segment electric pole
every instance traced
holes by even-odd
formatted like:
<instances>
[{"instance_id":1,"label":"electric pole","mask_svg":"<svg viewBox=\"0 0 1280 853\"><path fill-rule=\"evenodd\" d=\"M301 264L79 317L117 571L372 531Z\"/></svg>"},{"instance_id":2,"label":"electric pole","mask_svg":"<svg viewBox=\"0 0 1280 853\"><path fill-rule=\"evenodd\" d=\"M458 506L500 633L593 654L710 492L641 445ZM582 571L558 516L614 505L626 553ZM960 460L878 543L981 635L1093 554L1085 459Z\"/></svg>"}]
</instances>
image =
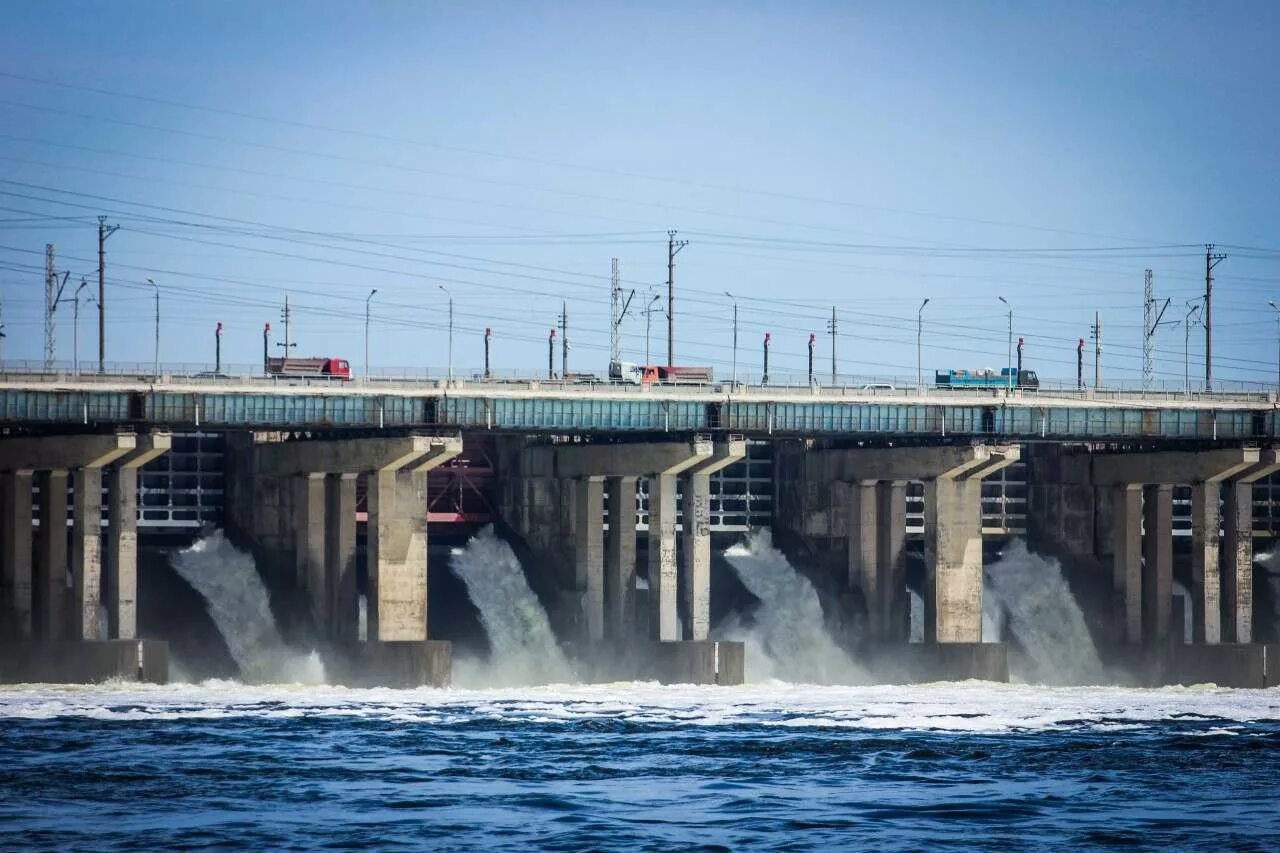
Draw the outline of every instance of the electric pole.
<instances>
[{"instance_id":1,"label":"electric pole","mask_svg":"<svg viewBox=\"0 0 1280 853\"><path fill-rule=\"evenodd\" d=\"M1168 297L1162 306L1157 309L1157 301L1154 291L1154 278L1152 269L1146 269L1145 273L1144 292L1143 376L1142 385L1144 391L1150 390L1154 383L1155 370L1154 359L1154 340L1157 329L1162 325L1161 320L1171 301Z\"/></svg>"},{"instance_id":2,"label":"electric pole","mask_svg":"<svg viewBox=\"0 0 1280 853\"><path fill-rule=\"evenodd\" d=\"M1205 387L1206 393L1212 391L1212 288L1213 280L1212 271L1218 264L1228 256L1224 254L1214 254L1214 244L1206 244L1205 265L1205 302L1203 318L1205 329Z\"/></svg>"},{"instance_id":3,"label":"electric pole","mask_svg":"<svg viewBox=\"0 0 1280 853\"><path fill-rule=\"evenodd\" d=\"M828 322L828 331L831 336L831 381L833 387L837 384L837 367L836 352L837 324L836 307L833 305L832 310L831 318Z\"/></svg>"},{"instance_id":4,"label":"electric pole","mask_svg":"<svg viewBox=\"0 0 1280 853\"><path fill-rule=\"evenodd\" d=\"M635 292L634 288L624 299L620 282L618 258L612 258L611 288L611 343L610 358L611 364L620 363L622 359L622 346L621 329L623 321Z\"/></svg>"},{"instance_id":5,"label":"electric pole","mask_svg":"<svg viewBox=\"0 0 1280 853\"><path fill-rule=\"evenodd\" d=\"M1085 342L1083 338L1079 338L1077 349L1077 390L1084 390L1083 373L1083 369Z\"/></svg>"},{"instance_id":6,"label":"electric pole","mask_svg":"<svg viewBox=\"0 0 1280 853\"><path fill-rule=\"evenodd\" d=\"M569 347L567 313L567 302L562 302L562 312L559 319L559 324L561 332L561 380L567 380L568 376L568 359Z\"/></svg>"},{"instance_id":7,"label":"electric pole","mask_svg":"<svg viewBox=\"0 0 1280 853\"><path fill-rule=\"evenodd\" d=\"M1102 342L1102 327L1100 317L1100 312L1095 312L1095 323L1091 328L1091 336L1095 342L1095 382L1094 386L1095 390L1099 388L1101 383L1101 364Z\"/></svg>"},{"instance_id":8,"label":"electric pole","mask_svg":"<svg viewBox=\"0 0 1280 853\"><path fill-rule=\"evenodd\" d=\"M675 366L674 332L674 258L688 244L688 240L676 241L675 236L678 232L670 229L668 247L668 308L667 312L668 328L668 341L667 366Z\"/></svg>"},{"instance_id":9,"label":"electric pole","mask_svg":"<svg viewBox=\"0 0 1280 853\"><path fill-rule=\"evenodd\" d=\"M808 346L808 382L811 388L814 386L814 353L816 341L816 335L811 333L809 337Z\"/></svg>"},{"instance_id":10,"label":"electric pole","mask_svg":"<svg viewBox=\"0 0 1280 853\"><path fill-rule=\"evenodd\" d=\"M277 345L283 347L285 359L289 357L291 347L296 347L296 343L292 342L290 335L292 314L288 294L286 294L283 309L281 313L284 339L283 342L278 342Z\"/></svg>"},{"instance_id":11,"label":"electric pole","mask_svg":"<svg viewBox=\"0 0 1280 853\"><path fill-rule=\"evenodd\" d=\"M44 325L45 337L44 370L49 373L53 370L56 354L55 330L54 319L57 306L62 301L61 296L70 273L63 273L60 281L56 268L54 244L46 244L45 305Z\"/></svg>"},{"instance_id":12,"label":"electric pole","mask_svg":"<svg viewBox=\"0 0 1280 853\"><path fill-rule=\"evenodd\" d=\"M108 238L119 229L118 225L106 226L106 216L99 215L98 220L98 312L99 316L98 341L99 366L97 371L101 374L105 372L105 243Z\"/></svg>"},{"instance_id":13,"label":"electric pole","mask_svg":"<svg viewBox=\"0 0 1280 853\"><path fill-rule=\"evenodd\" d=\"M551 328L548 340L548 370L547 375L549 381L555 378L554 368L554 356L556 332L555 328Z\"/></svg>"}]
</instances>

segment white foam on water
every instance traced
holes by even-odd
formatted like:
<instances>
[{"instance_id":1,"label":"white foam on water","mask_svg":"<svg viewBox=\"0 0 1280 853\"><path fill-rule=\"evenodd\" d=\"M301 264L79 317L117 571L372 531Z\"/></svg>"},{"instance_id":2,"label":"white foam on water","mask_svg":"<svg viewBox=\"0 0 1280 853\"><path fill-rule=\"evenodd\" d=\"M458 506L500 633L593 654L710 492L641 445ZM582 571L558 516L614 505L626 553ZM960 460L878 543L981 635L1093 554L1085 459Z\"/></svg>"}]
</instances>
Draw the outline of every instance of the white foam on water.
<instances>
[{"instance_id":1,"label":"white foam on water","mask_svg":"<svg viewBox=\"0 0 1280 853\"><path fill-rule=\"evenodd\" d=\"M251 683L293 683L322 684L326 680L323 665L317 651L300 652L286 645L280 635L270 608L269 595L259 576L252 557L234 547L220 530L214 530L186 548L174 553L170 561L175 571L205 599L207 608L244 680Z\"/></svg>"},{"instance_id":2,"label":"white foam on water","mask_svg":"<svg viewBox=\"0 0 1280 853\"><path fill-rule=\"evenodd\" d=\"M454 661L453 678L458 685L474 687L530 685L571 682L575 680L572 668L557 643L544 610L528 584L521 566L511 547L494 533L492 526L487 526L472 538L464 548L455 550L450 559L450 568L465 584L470 598L477 608L492 651L486 661L457 656Z\"/></svg>"},{"instance_id":3,"label":"white foam on water","mask_svg":"<svg viewBox=\"0 0 1280 853\"><path fill-rule=\"evenodd\" d=\"M1224 731L1245 733L1280 722L1280 690L1234 690L1209 687L1144 689L1109 687L1067 688L971 682L927 685L805 686L774 683L738 687L662 686L652 683L569 685L477 690L425 688L402 690L293 685L252 686L226 680L195 684L159 686L120 682L92 685L25 685L0 687L0 719L209 720L241 718L282 719L318 718L386 721L393 724L455 725L483 721L513 722L531 725L600 720L679 727L739 725L834 728L872 731L921 730L999 734L1028 731L1135 731L1173 720L1207 722Z\"/></svg>"},{"instance_id":4,"label":"white foam on water","mask_svg":"<svg viewBox=\"0 0 1280 853\"><path fill-rule=\"evenodd\" d=\"M1104 684L1113 682L1102 665L1082 613L1067 584L1058 561L1032 554L1021 540L1015 540L1004 550L1001 559L986 568L987 587L984 591L984 640L987 639L986 614L988 602L1007 616L1007 628L1025 655L1011 655L1011 676L1017 680L1046 684Z\"/></svg>"},{"instance_id":5,"label":"white foam on water","mask_svg":"<svg viewBox=\"0 0 1280 853\"><path fill-rule=\"evenodd\" d=\"M780 677L798 683L823 684L852 684L869 682L869 678L834 641L826 627L818 595L810 581L798 572L773 545L771 531L764 529L753 533L723 553L746 587L762 603L754 612L753 626L746 630L739 620L723 626L716 633L724 639L737 639L745 643L746 675L751 682Z\"/></svg>"}]
</instances>

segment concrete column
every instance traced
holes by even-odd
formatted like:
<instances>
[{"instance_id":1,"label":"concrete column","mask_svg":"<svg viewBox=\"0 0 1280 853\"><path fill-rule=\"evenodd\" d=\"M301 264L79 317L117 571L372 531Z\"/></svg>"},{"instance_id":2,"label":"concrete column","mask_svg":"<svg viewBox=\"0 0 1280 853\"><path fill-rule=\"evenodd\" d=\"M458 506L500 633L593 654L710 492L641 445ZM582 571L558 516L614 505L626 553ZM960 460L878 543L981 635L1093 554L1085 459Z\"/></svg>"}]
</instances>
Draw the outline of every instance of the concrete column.
<instances>
[{"instance_id":1,"label":"concrete column","mask_svg":"<svg viewBox=\"0 0 1280 853\"><path fill-rule=\"evenodd\" d=\"M1226 563L1222 578L1223 626L1223 641L1230 643L1252 643L1253 579L1253 483L1233 480L1227 482L1225 498L1225 543Z\"/></svg>"},{"instance_id":2,"label":"concrete column","mask_svg":"<svg viewBox=\"0 0 1280 853\"><path fill-rule=\"evenodd\" d=\"M369 592L368 621L369 638L383 642L400 641L424 641L427 637L427 566L426 475L385 469L369 474L367 481L367 501L368 515L367 538Z\"/></svg>"},{"instance_id":3,"label":"concrete column","mask_svg":"<svg viewBox=\"0 0 1280 853\"><path fill-rule=\"evenodd\" d=\"M954 642L981 643L982 583L981 496L979 479L941 478L926 481L926 504L925 543L927 572L926 619L926 640L942 643Z\"/></svg>"},{"instance_id":4,"label":"concrete column","mask_svg":"<svg viewBox=\"0 0 1280 853\"><path fill-rule=\"evenodd\" d=\"M660 474L649 479L648 579L651 616L651 638L659 641L676 641L680 640L677 606L676 502L676 476L668 474Z\"/></svg>"},{"instance_id":5,"label":"concrete column","mask_svg":"<svg viewBox=\"0 0 1280 853\"><path fill-rule=\"evenodd\" d=\"M868 603L869 611L879 615L872 617L873 636L882 640L906 640L909 629L905 578L906 494L907 480L894 480L877 484L876 491L877 564L876 581L877 591L875 608Z\"/></svg>"},{"instance_id":6,"label":"concrete column","mask_svg":"<svg viewBox=\"0 0 1280 853\"><path fill-rule=\"evenodd\" d=\"M1113 492L1112 508L1114 515L1112 528L1113 572L1113 583L1118 605L1116 610L1119 636L1127 643L1140 644L1143 638L1142 621L1143 582L1142 569L1142 485L1127 484L1111 487Z\"/></svg>"},{"instance_id":7,"label":"concrete column","mask_svg":"<svg viewBox=\"0 0 1280 853\"><path fill-rule=\"evenodd\" d=\"M1142 585L1144 640L1149 643L1166 643L1169 637L1172 602L1172 484L1145 485L1143 508L1145 537L1143 550L1144 558L1143 581Z\"/></svg>"},{"instance_id":8,"label":"concrete column","mask_svg":"<svg viewBox=\"0 0 1280 853\"><path fill-rule=\"evenodd\" d=\"M47 640L63 640L65 632L67 554L66 524L68 512L67 495L69 475L67 469L50 469L39 472L35 477L40 490L40 557L37 569L41 598L41 637Z\"/></svg>"},{"instance_id":9,"label":"concrete column","mask_svg":"<svg viewBox=\"0 0 1280 853\"><path fill-rule=\"evenodd\" d=\"M85 467L75 471L72 547L73 599L71 637L78 640L98 640L100 636L99 613L102 597L101 510L102 471L101 467Z\"/></svg>"},{"instance_id":10,"label":"concrete column","mask_svg":"<svg viewBox=\"0 0 1280 853\"><path fill-rule=\"evenodd\" d=\"M606 546L605 592L606 606L606 636L615 641L631 640L633 635L636 562L636 519L637 507L636 494L637 476L616 476L608 478L609 499L608 504L608 521L609 531Z\"/></svg>"},{"instance_id":11,"label":"concrete column","mask_svg":"<svg viewBox=\"0 0 1280 853\"><path fill-rule=\"evenodd\" d=\"M137 640L137 509L139 469L171 448L172 438L169 433L152 433L138 438L135 448L117 463L109 497L107 584L108 635L110 639Z\"/></svg>"},{"instance_id":12,"label":"concrete column","mask_svg":"<svg viewBox=\"0 0 1280 853\"><path fill-rule=\"evenodd\" d=\"M1221 642L1220 528L1221 524L1220 500L1222 485L1217 480L1192 484L1192 575L1193 643L1216 644Z\"/></svg>"},{"instance_id":13,"label":"concrete column","mask_svg":"<svg viewBox=\"0 0 1280 853\"><path fill-rule=\"evenodd\" d=\"M870 635L878 638L878 608L875 603L879 600L877 567L878 559L878 535L880 528L878 521L876 494L876 480L863 480L846 484L847 489L848 565L848 587L861 591L868 614Z\"/></svg>"},{"instance_id":14,"label":"concrete column","mask_svg":"<svg viewBox=\"0 0 1280 853\"><path fill-rule=\"evenodd\" d=\"M0 474L0 537L0 575L3 579L4 601L0 603L0 617L5 621L0 627L0 636L21 640L30 639L33 633L32 606L32 475L30 471L18 471Z\"/></svg>"},{"instance_id":15,"label":"concrete column","mask_svg":"<svg viewBox=\"0 0 1280 853\"><path fill-rule=\"evenodd\" d=\"M307 592L313 624L320 635L326 635L330 624L330 584L326 574L325 553L327 527L325 514L326 502L325 485L327 476L322 472L312 472L294 477L296 491L293 502L294 519L292 525L294 535L295 573L295 587Z\"/></svg>"},{"instance_id":16,"label":"concrete column","mask_svg":"<svg viewBox=\"0 0 1280 853\"><path fill-rule=\"evenodd\" d=\"M582 596L582 623L584 640L597 643L604 638L604 594L603 477L585 476L574 479L574 534L575 588Z\"/></svg>"},{"instance_id":17,"label":"concrete column","mask_svg":"<svg viewBox=\"0 0 1280 853\"><path fill-rule=\"evenodd\" d=\"M682 538L686 579L683 585L686 598L684 607L688 620L682 635L685 640L707 640L709 635L710 617L710 585L711 563L710 538L710 477L708 473L695 472L685 475L682 504Z\"/></svg>"},{"instance_id":18,"label":"concrete column","mask_svg":"<svg viewBox=\"0 0 1280 853\"><path fill-rule=\"evenodd\" d=\"M324 569L325 621L317 621L317 630L321 636L354 641L357 637L359 616L356 570L356 489L357 475L353 473L329 474L324 481L325 522L324 527ZM312 591L313 607L316 600L318 589Z\"/></svg>"}]
</instances>

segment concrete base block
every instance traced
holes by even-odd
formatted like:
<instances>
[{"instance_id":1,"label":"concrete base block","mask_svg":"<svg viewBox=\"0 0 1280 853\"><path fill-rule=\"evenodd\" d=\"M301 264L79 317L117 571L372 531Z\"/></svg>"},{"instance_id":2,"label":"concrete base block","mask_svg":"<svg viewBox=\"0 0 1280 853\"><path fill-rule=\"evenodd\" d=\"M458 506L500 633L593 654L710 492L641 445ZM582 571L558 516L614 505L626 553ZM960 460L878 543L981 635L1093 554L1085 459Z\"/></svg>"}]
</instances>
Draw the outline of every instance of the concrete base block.
<instances>
[{"instance_id":1,"label":"concrete base block","mask_svg":"<svg viewBox=\"0 0 1280 853\"><path fill-rule=\"evenodd\" d=\"M1172 647L1165 673L1164 683L1188 685L1210 683L1225 687L1248 688L1262 688L1267 686L1267 669L1280 665L1280 661L1269 660L1266 646L1250 644L1217 644L1213 645L1178 645Z\"/></svg>"},{"instance_id":2,"label":"concrete base block","mask_svg":"<svg viewBox=\"0 0 1280 853\"><path fill-rule=\"evenodd\" d=\"M1280 686L1280 643L1264 644L1266 668L1264 687L1273 687Z\"/></svg>"},{"instance_id":3,"label":"concrete base block","mask_svg":"<svg viewBox=\"0 0 1280 853\"><path fill-rule=\"evenodd\" d=\"M168 682L169 650L167 642L152 640L110 640L96 641L28 642L0 644L0 683L93 683L117 679L163 684Z\"/></svg>"},{"instance_id":4,"label":"concrete base block","mask_svg":"<svg viewBox=\"0 0 1280 853\"><path fill-rule=\"evenodd\" d=\"M452 644L447 641L418 641L357 643L337 649L325 658L331 680L353 687L379 687L412 688L424 686L447 687L451 683L452 661Z\"/></svg>"},{"instance_id":5,"label":"concrete base block","mask_svg":"<svg viewBox=\"0 0 1280 853\"><path fill-rule=\"evenodd\" d=\"M666 684L712 684L726 686L743 684L745 679L745 651L742 642L718 641L657 642L650 646L652 656L648 669L648 676Z\"/></svg>"},{"instance_id":6,"label":"concrete base block","mask_svg":"<svg viewBox=\"0 0 1280 853\"><path fill-rule=\"evenodd\" d=\"M1000 682L1009 681L1007 645L1003 643L899 643L878 645L868 648L864 658L877 679L890 683L923 683L939 681L957 681L973 679Z\"/></svg>"}]
</instances>

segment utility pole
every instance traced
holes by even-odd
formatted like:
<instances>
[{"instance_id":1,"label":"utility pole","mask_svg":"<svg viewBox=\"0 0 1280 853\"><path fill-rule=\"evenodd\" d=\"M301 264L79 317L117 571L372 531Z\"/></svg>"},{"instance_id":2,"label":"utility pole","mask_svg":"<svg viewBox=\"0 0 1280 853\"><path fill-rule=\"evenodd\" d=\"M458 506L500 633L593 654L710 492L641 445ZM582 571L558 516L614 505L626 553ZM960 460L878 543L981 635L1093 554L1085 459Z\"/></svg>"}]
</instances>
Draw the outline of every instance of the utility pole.
<instances>
[{"instance_id":1,"label":"utility pole","mask_svg":"<svg viewBox=\"0 0 1280 853\"><path fill-rule=\"evenodd\" d=\"M1154 361L1154 341L1156 332L1161 324L1161 319L1172 300L1166 298L1164 305L1157 310L1154 289L1154 278L1152 269L1146 269L1145 273L1144 292L1143 373L1142 386L1144 391L1150 390L1154 383L1155 370Z\"/></svg>"},{"instance_id":2,"label":"utility pole","mask_svg":"<svg viewBox=\"0 0 1280 853\"><path fill-rule=\"evenodd\" d=\"M1205 329L1205 387L1206 393L1212 391L1212 288L1213 280L1212 271L1218 264L1228 256L1224 254L1214 254L1214 244L1206 244L1205 265L1205 302L1203 318Z\"/></svg>"},{"instance_id":3,"label":"utility pole","mask_svg":"<svg viewBox=\"0 0 1280 853\"><path fill-rule=\"evenodd\" d=\"M771 339L771 333L767 332L764 334L763 347L763 365L762 386L767 385L769 381L769 355Z\"/></svg>"},{"instance_id":4,"label":"utility pole","mask_svg":"<svg viewBox=\"0 0 1280 853\"><path fill-rule=\"evenodd\" d=\"M809 386L812 388L814 384L814 356L816 341L816 334L811 333L809 337L808 346L808 378Z\"/></svg>"},{"instance_id":5,"label":"utility pole","mask_svg":"<svg viewBox=\"0 0 1280 853\"><path fill-rule=\"evenodd\" d=\"M486 327L484 331L484 371L483 376L485 380L491 379L490 357L491 353L491 336L492 338L491 328Z\"/></svg>"},{"instance_id":6,"label":"utility pole","mask_svg":"<svg viewBox=\"0 0 1280 853\"><path fill-rule=\"evenodd\" d=\"M1200 309L1199 301L1194 301L1188 304L1188 311L1184 319L1184 394L1189 395L1190 391L1189 376L1189 337L1191 328L1199 321L1195 316Z\"/></svg>"},{"instance_id":7,"label":"utility pole","mask_svg":"<svg viewBox=\"0 0 1280 853\"><path fill-rule=\"evenodd\" d=\"M265 323L263 333L263 357L264 355L263 365L264 373L268 373L269 359L270 334L271 330L270 323Z\"/></svg>"},{"instance_id":8,"label":"utility pole","mask_svg":"<svg viewBox=\"0 0 1280 853\"><path fill-rule=\"evenodd\" d=\"M1004 372L1008 372L1012 358L1012 339L1013 307L1009 301L1003 296L997 296L998 300L1006 305L1008 309L1008 334L1007 343L1006 366ZM1020 375L1016 376L1010 374L1008 383L1007 384L1010 391L1014 388L1016 378L1020 383Z\"/></svg>"},{"instance_id":9,"label":"utility pole","mask_svg":"<svg viewBox=\"0 0 1280 853\"><path fill-rule=\"evenodd\" d=\"M1095 343L1094 356L1095 354L1095 380L1094 387L1096 391L1101 386L1101 364L1102 342L1102 326L1100 318L1100 312L1095 311L1095 322L1091 328L1091 336Z\"/></svg>"},{"instance_id":10,"label":"utility pole","mask_svg":"<svg viewBox=\"0 0 1280 853\"><path fill-rule=\"evenodd\" d=\"M438 285L438 288L445 293L448 299L448 332L447 355L447 380L452 383L453 377L453 368L452 349L454 325L454 312L453 308L454 304L451 292L443 285Z\"/></svg>"},{"instance_id":11,"label":"utility pole","mask_svg":"<svg viewBox=\"0 0 1280 853\"><path fill-rule=\"evenodd\" d=\"M548 380L554 379L555 375L554 370L554 356L556 332L555 328L551 328L548 342L548 369L547 374Z\"/></svg>"},{"instance_id":12,"label":"utility pole","mask_svg":"<svg viewBox=\"0 0 1280 853\"><path fill-rule=\"evenodd\" d=\"M737 362L738 340L738 305L736 300L729 291L724 291L725 295L732 301L732 384L736 389L737 383ZM765 371L767 377L767 367Z\"/></svg>"},{"instance_id":13,"label":"utility pole","mask_svg":"<svg viewBox=\"0 0 1280 853\"><path fill-rule=\"evenodd\" d=\"M3 348L4 341L7 336L5 330L5 326L3 322L3 298L0 296L0 372L3 372L4 363Z\"/></svg>"},{"instance_id":14,"label":"utility pole","mask_svg":"<svg viewBox=\"0 0 1280 853\"><path fill-rule=\"evenodd\" d=\"M155 381L158 382L160 377L159 370L160 325L160 291L159 287L152 279L148 278L147 282L152 285L155 290L155 347L154 370L153 376Z\"/></svg>"},{"instance_id":15,"label":"utility pole","mask_svg":"<svg viewBox=\"0 0 1280 853\"><path fill-rule=\"evenodd\" d=\"M1023 369L1023 360L1025 344L1025 339L1019 336L1016 349L1017 359L1017 378L1020 385L1021 382L1021 376Z\"/></svg>"},{"instance_id":16,"label":"utility pole","mask_svg":"<svg viewBox=\"0 0 1280 853\"><path fill-rule=\"evenodd\" d=\"M611 341L610 360L611 364L620 363L622 359L622 345L621 330L622 324L635 293L633 288L624 300L620 280L618 258L612 258L611 290Z\"/></svg>"},{"instance_id":17,"label":"utility pole","mask_svg":"<svg viewBox=\"0 0 1280 853\"><path fill-rule=\"evenodd\" d=\"M1269 300L1268 305L1277 313L1277 394L1280 395L1280 308L1274 300ZM2 329L2 324L0 324L0 329Z\"/></svg>"},{"instance_id":18,"label":"utility pole","mask_svg":"<svg viewBox=\"0 0 1280 853\"><path fill-rule=\"evenodd\" d=\"M567 309L567 302L562 302L562 312L559 319L559 324L561 332L561 379L566 380L568 376L568 359L569 347L568 332Z\"/></svg>"},{"instance_id":19,"label":"utility pole","mask_svg":"<svg viewBox=\"0 0 1280 853\"><path fill-rule=\"evenodd\" d=\"M366 298L365 313L364 344L364 356L363 371L366 381L370 375L369 350L370 320L370 307L373 296L377 293L377 288L372 288Z\"/></svg>"},{"instance_id":20,"label":"utility pole","mask_svg":"<svg viewBox=\"0 0 1280 853\"><path fill-rule=\"evenodd\" d=\"M118 225L106 226L106 216L99 215L98 220L98 312L99 316L98 331L99 344L98 349L99 360L98 371L101 374L105 372L105 241L119 229Z\"/></svg>"},{"instance_id":21,"label":"utility pole","mask_svg":"<svg viewBox=\"0 0 1280 853\"><path fill-rule=\"evenodd\" d=\"M837 375L836 342L838 329L837 324L836 307L833 305L832 310L831 318L828 322L828 331L831 337L831 383L833 387L837 384Z\"/></svg>"},{"instance_id":22,"label":"utility pole","mask_svg":"<svg viewBox=\"0 0 1280 853\"><path fill-rule=\"evenodd\" d=\"M657 294L652 294L644 313L646 318L645 349L645 366L649 366L652 364L650 351L651 329L651 315L656 311L660 311L660 308L655 308L654 303L660 302L660 296Z\"/></svg>"},{"instance_id":23,"label":"utility pole","mask_svg":"<svg viewBox=\"0 0 1280 853\"><path fill-rule=\"evenodd\" d=\"M78 323L80 299L80 294L88 285L87 281L82 277L81 283L74 293L73 334L73 359L72 374L79 376L78 341Z\"/></svg>"},{"instance_id":24,"label":"utility pole","mask_svg":"<svg viewBox=\"0 0 1280 853\"><path fill-rule=\"evenodd\" d=\"M1077 390L1084 390L1083 371L1085 340L1081 337L1078 342L1077 351Z\"/></svg>"},{"instance_id":25,"label":"utility pole","mask_svg":"<svg viewBox=\"0 0 1280 853\"><path fill-rule=\"evenodd\" d=\"M923 311L931 299L926 297L922 302L918 310L917 339L917 385L918 389L923 389L922 356L922 317Z\"/></svg>"},{"instance_id":26,"label":"utility pole","mask_svg":"<svg viewBox=\"0 0 1280 853\"><path fill-rule=\"evenodd\" d=\"M288 293L286 294L284 302L284 307L281 314L283 323L284 337L284 341L276 345L283 347L285 359L289 357L289 351L291 347L296 347L296 343L292 342L290 337L291 323L291 310Z\"/></svg>"},{"instance_id":27,"label":"utility pole","mask_svg":"<svg viewBox=\"0 0 1280 853\"><path fill-rule=\"evenodd\" d=\"M216 323L215 336L215 375L221 374L221 340L223 332L223 325L220 321Z\"/></svg>"},{"instance_id":28,"label":"utility pole","mask_svg":"<svg viewBox=\"0 0 1280 853\"><path fill-rule=\"evenodd\" d=\"M675 314L674 305L674 258L688 244L688 240L676 241L675 237L678 232L670 229L668 247L668 307L667 311L668 331L667 365L672 367L675 363L675 350L674 346L675 336L674 318Z\"/></svg>"}]
</instances>

